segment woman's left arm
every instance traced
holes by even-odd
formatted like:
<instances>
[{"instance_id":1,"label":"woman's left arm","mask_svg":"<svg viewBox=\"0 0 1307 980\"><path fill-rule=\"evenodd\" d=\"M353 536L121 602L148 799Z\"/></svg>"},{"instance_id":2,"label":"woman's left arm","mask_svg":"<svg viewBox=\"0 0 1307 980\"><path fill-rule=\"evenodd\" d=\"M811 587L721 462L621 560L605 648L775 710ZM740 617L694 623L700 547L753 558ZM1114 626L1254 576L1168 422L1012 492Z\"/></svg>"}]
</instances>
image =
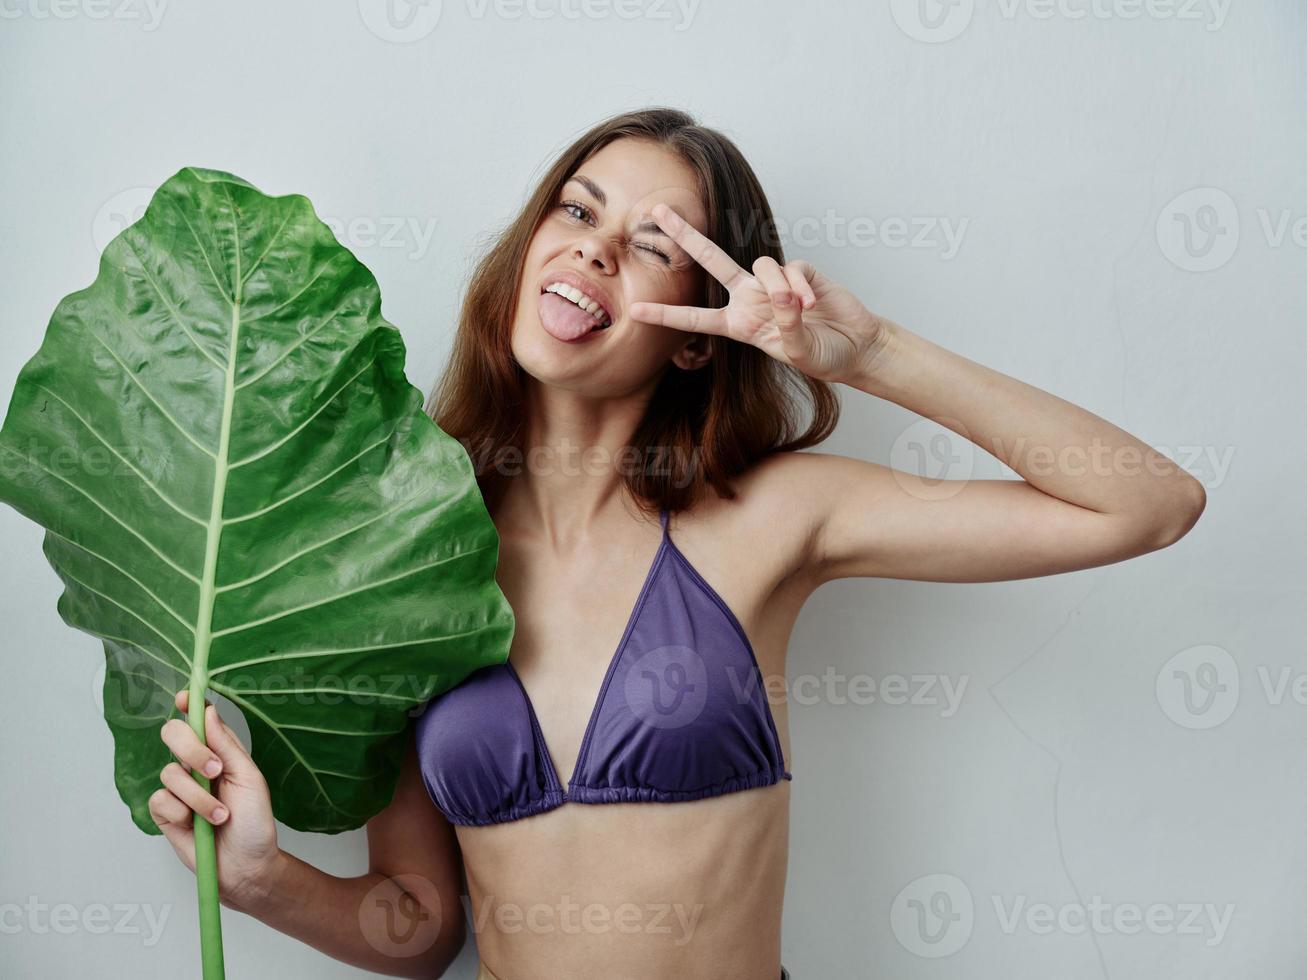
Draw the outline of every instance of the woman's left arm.
<instances>
[{"instance_id":1,"label":"woman's left arm","mask_svg":"<svg viewBox=\"0 0 1307 980\"><path fill-rule=\"evenodd\" d=\"M834 578L864 576L959 582L995 581L1047 575L1112 563L1171 545L1194 525L1206 505L1202 483L1139 439L1083 408L947 350L866 309L852 293L801 259L781 265L768 256L757 259L750 274L666 205L658 205L652 215L674 241L728 289L730 302L719 310L637 302L630 311L634 318L692 332L714 333L752 345L817 379L846 384L890 401L953 430L1003 461L1024 479L929 480L871 462L816 452L789 454L767 474L790 507L786 520L803 519L808 545L803 568L815 584Z\"/></svg>"},{"instance_id":2,"label":"woman's left arm","mask_svg":"<svg viewBox=\"0 0 1307 980\"><path fill-rule=\"evenodd\" d=\"M867 321L850 327L870 340L840 380L854 388L890 400L963 436L1011 467L1022 479L930 480L869 462L829 454L803 453L781 478L791 481L790 491L814 502L811 566L816 582L857 575L960 582L997 581L1060 573L1119 561L1171 545L1189 531L1205 508L1205 491L1201 483L1160 453L1121 428L1072 403L940 347L887 319L869 316Z\"/></svg>"}]
</instances>

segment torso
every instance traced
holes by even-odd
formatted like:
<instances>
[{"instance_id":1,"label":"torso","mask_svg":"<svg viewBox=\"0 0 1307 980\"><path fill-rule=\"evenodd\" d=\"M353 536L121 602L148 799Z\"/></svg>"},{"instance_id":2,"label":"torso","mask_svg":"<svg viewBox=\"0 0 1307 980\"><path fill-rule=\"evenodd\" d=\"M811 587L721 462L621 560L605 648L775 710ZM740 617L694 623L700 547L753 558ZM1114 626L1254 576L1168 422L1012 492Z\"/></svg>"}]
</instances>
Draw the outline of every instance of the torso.
<instances>
[{"instance_id":1,"label":"torso","mask_svg":"<svg viewBox=\"0 0 1307 980\"><path fill-rule=\"evenodd\" d=\"M581 980L678 976L679 980L728 976L766 977L779 966L781 917L787 860L790 781L691 802L593 804L571 803L512 823L457 827L469 888L477 946L484 961L501 977L569 976ZM564 781L570 776L604 676L662 537L659 521L629 518L604 543L564 562L501 530L498 581L515 612L517 627L509 657L530 697L556 770ZM678 547L733 611L750 639L765 682L787 769L791 762L787 709L783 693L786 647L795 619L811 588L798 573L808 536L767 482L768 460L736 481L734 501L711 496L670 518L669 532Z\"/></svg>"}]
</instances>

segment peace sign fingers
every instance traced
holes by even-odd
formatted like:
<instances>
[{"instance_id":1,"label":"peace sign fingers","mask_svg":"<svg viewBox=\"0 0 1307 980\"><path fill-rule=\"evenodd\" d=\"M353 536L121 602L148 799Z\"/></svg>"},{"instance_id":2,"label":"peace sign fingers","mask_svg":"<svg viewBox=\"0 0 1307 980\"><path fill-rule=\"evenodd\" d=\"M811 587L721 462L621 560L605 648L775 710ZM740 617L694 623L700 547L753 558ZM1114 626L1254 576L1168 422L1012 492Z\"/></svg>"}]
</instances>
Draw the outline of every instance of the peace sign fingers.
<instances>
[{"instance_id":1,"label":"peace sign fingers","mask_svg":"<svg viewBox=\"0 0 1307 980\"><path fill-rule=\"evenodd\" d=\"M735 263L726 252L686 221L669 206L660 202L651 209L651 214L661 228L691 257L730 292L743 280L750 278L748 272Z\"/></svg>"},{"instance_id":2,"label":"peace sign fingers","mask_svg":"<svg viewBox=\"0 0 1307 980\"><path fill-rule=\"evenodd\" d=\"M630 310L632 317L640 322L658 325L684 331L728 335L725 307L720 309L686 306L677 306L641 301L632 305Z\"/></svg>"}]
</instances>

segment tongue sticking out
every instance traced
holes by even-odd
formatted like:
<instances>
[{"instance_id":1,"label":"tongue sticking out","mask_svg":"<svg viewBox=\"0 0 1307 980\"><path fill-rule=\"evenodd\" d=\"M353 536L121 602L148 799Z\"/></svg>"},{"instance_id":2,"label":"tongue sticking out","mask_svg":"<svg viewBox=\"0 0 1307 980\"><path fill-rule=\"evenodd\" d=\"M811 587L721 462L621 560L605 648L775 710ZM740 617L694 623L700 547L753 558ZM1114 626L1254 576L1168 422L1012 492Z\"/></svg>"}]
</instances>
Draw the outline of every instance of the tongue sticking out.
<instances>
[{"instance_id":1,"label":"tongue sticking out","mask_svg":"<svg viewBox=\"0 0 1307 980\"><path fill-rule=\"evenodd\" d=\"M566 299L553 293L542 293L539 299L539 313L542 325L552 336L562 341L575 341L589 332L600 323L596 318Z\"/></svg>"}]
</instances>

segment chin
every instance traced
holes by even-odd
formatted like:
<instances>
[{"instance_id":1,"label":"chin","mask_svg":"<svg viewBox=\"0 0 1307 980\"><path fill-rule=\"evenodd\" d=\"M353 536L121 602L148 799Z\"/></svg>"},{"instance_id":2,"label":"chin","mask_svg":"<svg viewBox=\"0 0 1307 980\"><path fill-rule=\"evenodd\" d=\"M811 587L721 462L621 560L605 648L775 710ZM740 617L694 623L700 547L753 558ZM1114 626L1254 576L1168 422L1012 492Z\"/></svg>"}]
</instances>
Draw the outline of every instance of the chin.
<instances>
[{"instance_id":1,"label":"chin","mask_svg":"<svg viewBox=\"0 0 1307 980\"><path fill-rule=\"evenodd\" d=\"M593 359L581 357L581 350L559 342L548 334L534 317L530 323L515 323L510 347L515 359L525 373L539 382L573 390L581 390L587 378L593 379Z\"/></svg>"}]
</instances>

